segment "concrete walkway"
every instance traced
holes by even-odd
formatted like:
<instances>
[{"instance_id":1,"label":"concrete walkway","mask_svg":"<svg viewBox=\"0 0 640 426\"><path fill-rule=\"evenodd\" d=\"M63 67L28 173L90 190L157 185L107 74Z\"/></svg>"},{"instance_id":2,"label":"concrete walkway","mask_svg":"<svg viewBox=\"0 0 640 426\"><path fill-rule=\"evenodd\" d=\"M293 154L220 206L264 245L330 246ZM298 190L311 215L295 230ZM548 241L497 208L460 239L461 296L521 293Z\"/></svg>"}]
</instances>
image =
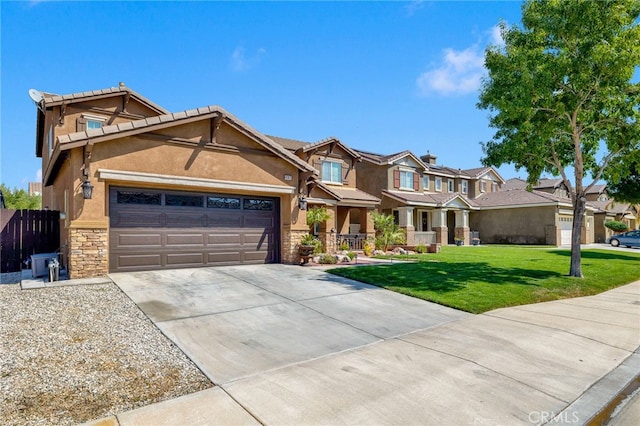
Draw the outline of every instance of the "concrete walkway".
<instances>
[{"instance_id":1,"label":"concrete walkway","mask_svg":"<svg viewBox=\"0 0 640 426\"><path fill-rule=\"evenodd\" d=\"M253 267L229 267L174 271L116 274L111 277L140 307L216 384L214 388L103 419L100 424L382 424L531 424L562 423L583 424L593 417L640 373L640 281L599 295L496 310L475 316L326 274L318 269L276 265Z\"/></svg>"}]
</instances>

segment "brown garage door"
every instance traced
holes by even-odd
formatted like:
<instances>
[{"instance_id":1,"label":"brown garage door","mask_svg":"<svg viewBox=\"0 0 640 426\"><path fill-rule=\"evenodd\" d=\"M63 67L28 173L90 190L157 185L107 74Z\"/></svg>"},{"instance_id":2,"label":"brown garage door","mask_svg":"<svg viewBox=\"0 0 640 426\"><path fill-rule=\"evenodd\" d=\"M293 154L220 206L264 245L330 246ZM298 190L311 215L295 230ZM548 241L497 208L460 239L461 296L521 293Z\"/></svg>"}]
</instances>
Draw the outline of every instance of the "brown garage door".
<instances>
[{"instance_id":1,"label":"brown garage door","mask_svg":"<svg viewBox=\"0 0 640 426\"><path fill-rule=\"evenodd\" d=\"M127 188L110 188L110 270L114 272L252 263L266 263L279 262L279 199L241 195L212 194Z\"/></svg>"}]
</instances>

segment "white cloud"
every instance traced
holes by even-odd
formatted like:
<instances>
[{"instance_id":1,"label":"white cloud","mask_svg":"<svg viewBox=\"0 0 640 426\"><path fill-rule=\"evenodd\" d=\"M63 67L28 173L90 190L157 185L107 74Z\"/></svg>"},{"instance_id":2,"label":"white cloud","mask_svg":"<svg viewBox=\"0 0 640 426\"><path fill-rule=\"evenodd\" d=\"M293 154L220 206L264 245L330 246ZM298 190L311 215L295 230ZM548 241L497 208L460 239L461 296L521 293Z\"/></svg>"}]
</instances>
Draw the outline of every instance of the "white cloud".
<instances>
[{"instance_id":1,"label":"white cloud","mask_svg":"<svg viewBox=\"0 0 640 426\"><path fill-rule=\"evenodd\" d=\"M233 52L231 56L231 61L230 63L232 70L239 72L246 71L258 65L266 54L267 52L265 48L260 48L251 56L247 57L245 48L239 45Z\"/></svg>"},{"instance_id":2,"label":"white cloud","mask_svg":"<svg viewBox=\"0 0 640 426\"><path fill-rule=\"evenodd\" d=\"M433 93L444 95L455 95L466 94L478 90L481 84L481 80L485 72L484 67L484 54L476 44L464 50L459 51L449 48L444 49L442 61L439 65L432 68L424 72L417 78L416 83L419 90L420 94L425 96Z\"/></svg>"},{"instance_id":3,"label":"white cloud","mask_svg":"<svg viewBox=\"0 0 640 426\"><path fill-rule=\"evenodd\" d=\"M500 47L504 46L505 43L503 37L502 39L501 29L499 25L495 25L491 30L490 36L492 45Z\"/></svg>"},{"instance_id":4,"label":"white cloud","mask_svg":"<svg viewBox=\"0 0 640 426\"><path fill-rule=\"evenodd\" d=\"M411 16L415 14L416 12L424 7L424 1L422 0L415 0L413 1L412 1L408 4L404 6L407 16Z\"/></svg>"},{"instance_id":5,"label":"white cloud","mask_svg":"<svg viewBox=\"0 0 640 426\"><path fill-rule=\"evenodd\" d=\"M42 180L42 169L38 169L36 173L36 177L35 182L41 182Z\"/></svg>"}]
</instances>

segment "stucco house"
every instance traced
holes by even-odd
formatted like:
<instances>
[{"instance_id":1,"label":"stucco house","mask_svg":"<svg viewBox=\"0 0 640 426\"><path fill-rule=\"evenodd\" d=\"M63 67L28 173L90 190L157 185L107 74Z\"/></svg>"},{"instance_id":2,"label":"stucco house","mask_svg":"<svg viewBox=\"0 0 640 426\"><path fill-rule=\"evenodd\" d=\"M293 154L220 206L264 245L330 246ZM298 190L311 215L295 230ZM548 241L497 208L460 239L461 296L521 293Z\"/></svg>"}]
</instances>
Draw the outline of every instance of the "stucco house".
<instances>
[{"instance_id":1,"label":"stucco house","mask_svg":"<svg viewBox=\"0 0 640 426\"><path fill-rule=\"evenodd\" d=\"M380 199L358 188L356 184L359 178L356 165L363 159L359 154L335 137L330 137L317 142L307 142L273 136L269 137L317 170L320 177L307 184L305 201L308 208L317 207L324 207L331 217L316 230L327 251L332 252L336 250L341 242L345 242L353 249L361 249L364 241L368 238L372 238L375 234L372 218L372 213L380 203Z\"/></svg>"},{"instance_id":2,"label":"stucco house","mask_svg":"<svg viewBox=\"0 0 640 426\"><path fill-rule=\"evenodd\" d=\"M469 213L478 209L472 200L481 194L498 191L504 181L493 168L487 167L464 170L438 165L436 155L428 154L418 157L409 151L386 155L358 151L364 160L356 166L359 174L358 187L381 198L380 211L394 215L399 226L406 231L407 245L430 244L436 243L445 244L453 243L456 238L463 239L467 245L470 241Z\"/></svg>"},{"instance_id":3,"label":"stucco house","mask_svg":"<svg viewBox=\"0 0 640 426\"><path fill-rule=\"evenodd\" d=\"M303 209L306 203L330 206L334 218L324 233L339 232L356 224L364 234L373 233L369 213L379 200L356 189L354 165L360 158L335 138L295 150L287 149L219 106L213 106L172 113L121 84L116 88L63 95L43 93L37 105L36 155L42 158L43 182L43 206L60 211L62 215L60 248L71 278L103 275L109 272L228 264L278 262L293 263L298 262L296 244L308 230ZM324 161L329 162L328 174L324 173ZM313 166L319 160L320 170Z\"/></svg>"}]
</instances>

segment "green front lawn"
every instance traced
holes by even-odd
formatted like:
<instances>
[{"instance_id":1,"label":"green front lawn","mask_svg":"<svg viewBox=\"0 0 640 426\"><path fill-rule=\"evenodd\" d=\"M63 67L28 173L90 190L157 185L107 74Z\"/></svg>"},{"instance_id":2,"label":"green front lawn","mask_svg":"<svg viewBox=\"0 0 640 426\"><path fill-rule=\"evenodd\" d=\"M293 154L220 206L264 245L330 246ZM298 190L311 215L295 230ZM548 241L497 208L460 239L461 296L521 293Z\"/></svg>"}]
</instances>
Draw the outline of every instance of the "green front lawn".
<instances>
[{"instance_id":1,"label":"green front lawn","mask_svg":"<svg viewBox=\"0 0 640 426\"><path fill-rule=\"evenodd\" d=\"M570 263L570 251L546 247L508 246L444 246L441 253L408 256L418 262L351 267L331 269L331 273L382 287L391 290L473 313L480 313L498 308L595 294L640 279L640 253L620 252L609 250L582 250L582 271L585 279L567 277Z\"/></svg>"}]
</instances>

